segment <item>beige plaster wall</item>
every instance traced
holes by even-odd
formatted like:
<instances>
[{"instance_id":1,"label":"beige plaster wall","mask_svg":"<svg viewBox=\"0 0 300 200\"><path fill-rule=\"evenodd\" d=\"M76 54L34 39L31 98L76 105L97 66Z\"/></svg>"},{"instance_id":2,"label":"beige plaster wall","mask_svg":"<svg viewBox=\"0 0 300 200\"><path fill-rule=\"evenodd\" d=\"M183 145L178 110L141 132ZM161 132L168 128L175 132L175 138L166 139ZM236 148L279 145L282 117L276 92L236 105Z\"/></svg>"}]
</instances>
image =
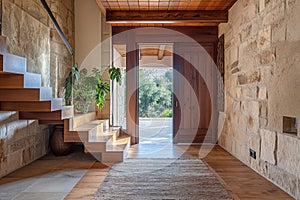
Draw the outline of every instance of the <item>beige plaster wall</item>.
<instances>
[{"instance_id":1,"label":"beige plaster wall","mask_svg":"<svg viewBox=\"0 0 300 200\"><path fill-rule=\"evenodd\" d=\"M88 68L86 69L98 68L104 70L110 65L111 61L111 25L106 23L106 19L105 18L99 9L96 1L75 0L75 42L76 46L75 61L79 63L79 68ZM97 117L103 119L110 119L110 96L108 94L104 109L100 110L94 107L90 107L90 111L97 110ZM102 80L109 81L109 78L105 72Z\"/></svg>"},{"instance_id":2,"label":"beige plaster wall","mask_svg":"<svg viewBox=\"0 0 300 200\"><path fill-rule=\"evenodd\" d=\"M252 168L284 189L294 197L300 198L299 188L300 178L300 136L288 134L282 132L283 116L300 118L300 84L299 80L300 70L300 0L240 0L229 10L229 23L219 25L220 35L225 33L225 108L226 120L218 143L239 159ZM257 159L250 158L249 153L250 148L255 150L257 154Z\"/></svg>"}]
</instances>

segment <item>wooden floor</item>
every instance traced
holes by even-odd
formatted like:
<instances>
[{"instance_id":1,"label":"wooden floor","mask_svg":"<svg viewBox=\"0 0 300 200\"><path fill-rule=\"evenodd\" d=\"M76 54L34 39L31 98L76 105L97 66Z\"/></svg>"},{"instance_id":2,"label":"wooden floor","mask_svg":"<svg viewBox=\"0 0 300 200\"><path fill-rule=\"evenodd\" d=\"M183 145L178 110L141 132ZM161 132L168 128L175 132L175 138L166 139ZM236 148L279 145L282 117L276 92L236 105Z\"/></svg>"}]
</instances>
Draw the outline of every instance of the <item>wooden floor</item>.
<instances>
[{"instance_id":1,"label":"wooden floor","mask_svg":"<svg viewBox=\"0 0 300 200\"><path fill-rule=\"evenodd\" d=\"M227 189L234 199L261 199L259 200L268 199L292 199L289 195L277 187L249 168L220 147L218 146L213 147L209 146L202 146L200 155L200 146L194 146L189 147L181 146L173 146L173 148L165 148L165 151L161 150L160 153L161 157L179 156L184 157L192 157L194 158L208 154L203 160L207 163L208 167L212 170L223 185ZM95 163L88 171L86 174L73 189L69 194L66 199L72 200L73 199L91 199L105 178L110 168L100 163ZM151 156L151 153L147 154L147 148L149 152L158 147L156 146L152 147L148 146L144 148L137 146L132 148L129 157L134 158L138 158L145 157L145 155Z\"/></svg>"}]
</instances>

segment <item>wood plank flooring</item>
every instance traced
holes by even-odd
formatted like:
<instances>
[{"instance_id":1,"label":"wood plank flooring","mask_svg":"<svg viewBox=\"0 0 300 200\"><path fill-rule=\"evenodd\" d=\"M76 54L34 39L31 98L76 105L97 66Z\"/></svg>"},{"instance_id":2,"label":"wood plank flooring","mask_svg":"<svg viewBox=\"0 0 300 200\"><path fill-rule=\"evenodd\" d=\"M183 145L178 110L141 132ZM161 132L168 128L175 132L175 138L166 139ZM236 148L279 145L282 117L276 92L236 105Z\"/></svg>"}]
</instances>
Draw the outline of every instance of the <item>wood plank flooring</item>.
<instances>
[{"instance_id":1,"label":"wood plank flooring","mask_svg":"<svg viewBox=\"0 0 300 200\"><path fill-rule=\"evenodd\" d=\"M227 189L234 199L273 199L271 200L280 199L292 199L289 195L273 184L252 170L220 147L218 146L213 147L209 146L203 146L201 149L201 154L208 154L203 160L215 174L225 188ZM110 168L100 163L95 163L92 168L90 168L86 174L78 183L69 194L66 199L68 200L79 199L91 199L104 180ZM159 151L161 157L176 157L181 155L183 157L199 157L200 146L194 146L187 147L183 146L173 146L173 148L169 147ZM158 145L148 146L145 149L142 145L133 147L128 157L135 158L143 158L146 156L151 157L151 153ZM148 148L149 154L146 153Z\"/></svg>"}]
</instances>

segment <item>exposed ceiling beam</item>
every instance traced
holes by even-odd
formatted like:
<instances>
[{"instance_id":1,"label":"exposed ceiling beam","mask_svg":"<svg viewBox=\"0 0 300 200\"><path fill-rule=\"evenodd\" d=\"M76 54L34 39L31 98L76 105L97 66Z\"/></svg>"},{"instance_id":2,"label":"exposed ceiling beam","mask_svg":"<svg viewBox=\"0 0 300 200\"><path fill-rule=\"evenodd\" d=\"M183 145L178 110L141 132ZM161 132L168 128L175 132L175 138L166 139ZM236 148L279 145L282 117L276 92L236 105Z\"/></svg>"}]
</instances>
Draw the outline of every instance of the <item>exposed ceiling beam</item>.
<instances>
[{"instance_id":1,"label":"exposed ceiling beam","mask_svg":"<svg viewBox=\"0 0 300 200\"><path fill-rule=\"evenodd\" d=\"M210 22L223 23L228 21L228 11L209 11L205 10L199 11L172 11L106 11L106 21L109 23L189 23Z\"/></svg>"},{"instance_id":2,"label":"exposed ceiling beam","mask_svg":"<svg viewBox=\"0 0 300 200\"><path fill-rule=\"evenodd\" d=\"M100 10L105 17L106 15L106 10L101 1L102 0L96 0L96 2Z\"/></svg>"},{"instance_id":3,"label":"exposed ceiling beam","mask_svg":"<svg viewBox=\"0 0 300 200\"><path fill-rule=\"evenodd\" d=\"M158 52L158 60L162 60L163 59L166 46L167 45L160 45Z\"/></svg>"}]
</instances>

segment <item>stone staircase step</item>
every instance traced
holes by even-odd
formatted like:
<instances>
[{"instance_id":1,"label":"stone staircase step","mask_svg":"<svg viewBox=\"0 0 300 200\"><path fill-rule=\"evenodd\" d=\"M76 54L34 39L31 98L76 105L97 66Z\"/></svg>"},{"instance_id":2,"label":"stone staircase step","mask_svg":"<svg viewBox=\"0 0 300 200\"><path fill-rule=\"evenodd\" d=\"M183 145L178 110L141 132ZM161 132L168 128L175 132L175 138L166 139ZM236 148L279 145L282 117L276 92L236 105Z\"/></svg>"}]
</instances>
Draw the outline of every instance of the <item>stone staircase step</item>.
<instances>
[{"instance_id":1,"label":"stone staircase step","mask_svg":"<svg viewBox=\"0 0 300 200\"><path fill-rule=\"evenodd\" d=\"M41 75L32 73L19 74L8 72L0 72L0 88L40 88L41 86Z\"/></svg>"},{"instance_id":2,"label":"stone staircase step","mask_svg":"<svg viewBox=\"0 0 300 200\"><path fill-rule=\"evenodd\" d=\"M7 72L9 72L21 74L25 74L26 73L27 63L26 65L27 61L26 58L19 56L7 53L6 54L3 58L2 66L0 66L0 71Z\"/></svg>"},{"instance_id":3,"label":"stone staircase step","mask_svg":"<svg viewBox=\"0 0 300 200\"><path fill-rule=\"evenodd\" d=\"M24 75L22 74L18 74L7 72L0 72L0 88L24 88Z\"/></svg>"},{"instance_id":4,"label":"stone staircase step","mask_svg":"<svg viewBox=\"0 0 300 200\"><path fill-rule=\"evenodd\" d=\"M2 101L0 105L0 110L3 111L18 111L37 112L50 112L60 110L62 107L62 99L53 99L50 101L6 101ZM39 119L37 118L36 118L34 119Z\"/></svg>"},{"instance_id":5,"label":"stone staircase step","mask_svg":"<svg viewBox=\"0 0 300 200\"><path fill-rule=\"evenodd\" d=\"M41 121L57 121L55 122L61 121L60 124L62 124L64 119L68 119L72 117L72 113L73 109L69 109L73 107L69 106L62 106L62 107L60 110L48 112L37 112L23 111L19 112L19 119L28 120L35 120L37 119Z\"/></svg>"},{"instance_id":6,"label":"stone staircase step","mask_svg":"<svg viewBox=\"0 0 300 200\"><path fill-rule=\"evenodd\" d=\"M65 139L64 137L65 142L89 142L90 135L97 135L97 133L103 129L102 123L100 122L97 123L97 119L96 121L94 120L95 121L88 122L77 127L70 131L66 131L68 130L66 128L65 135ZM72 120L66 120L70 122ZM67 126L67 124L64 125ZM68 123L67 121L66 123Z\"/></svg>"},{"instance_id":7,"label":"stone staircase step","mask_svg":"<svg viewBox=\"0 0 300 200\"><path fill-rule=\"evenodd\" d=\"M40 88L41 86L41 76L40 74L30 73L28 73L28 72L24 74L24 88Z\"/></svg>"},{"instance_id":8,"label":"stone staircase step","mask_svg":"<svg viewBox=\"0 0 300 200\"><path fill-rule=\"evenodd\" d=\"M75 118L74 117L74 107L72 106L63 106L61 112L61 118L62 120L67 119Z\"/></svg>"},{"instance_id":9,"label":"stone staircase step","mask_svg":"<svg viewBox=\"0 0 300 200\"><path fill-rule=\"evenodd\" d=\"M111 143L107 143L106 146L106 151L104 152L102 152L101 158L101 162L108 163L114 163L123 162L126 158L128 154L128 150L130 146L130 137L126 138L124 138L120 141L118 141L112 144Z\"/></svg>"},{"instance_id":10,"label":"stone staircase step","mask_svg":"<svg viewBox=\"0 0 300 200\"><path fill-rule=\"evenodd\" d=\"M94 153L105 152L106 150L106 142L87 142L85 143L84 144L85 148L85 152L88 153Z\"/></svg>"},{"instance_id":11,"label":"stone staircase step","mask_svg":"<svg viewBox=\"0 0 300 200\"><path fill-rule=\"evenodd\" d=\"M128 143L122 144L107 145L106 148L106 152L101 153L101 162L108 163L114 163L123 162L126 158L128 154L129 144L129 142ZM127 140L129 141L131 140Z\"/></svg>"},{"instance_id":12,"label":"stone staircase step","mask_svg":"<svg viewBox=\"0 0 300 200\"><path fill-rule=\"evenodd\" d=\"M110 127L110 123L109 119L103 119L99 120L103 123L103 128L104 130L108 130Z\"/></svg>"},{"instance_id":13,"label":"stone staircase step","mask_svg":"<svg viewBox=\"0 0 300 200\"><path fill-rule=\"evenodd\" d=\"M52 98L52 89L49 87L42 87L38 89L34 88L0 88L0 101L25 101L50 101Z\"/></svg>"},{"instance_id":14,"label":"stone staircase step","mask_svg":"<svg viewBox=\"0 0 300 200\"><path fill-rule=\"evenodd\" d=\"M87 123L95 120L96 118L96 113L94 112L88 112L90 113L80 114L75 114L74 118L72 124L73 122L73 127L75 130L75 128Z\"/></svg>"}]
</instances>

